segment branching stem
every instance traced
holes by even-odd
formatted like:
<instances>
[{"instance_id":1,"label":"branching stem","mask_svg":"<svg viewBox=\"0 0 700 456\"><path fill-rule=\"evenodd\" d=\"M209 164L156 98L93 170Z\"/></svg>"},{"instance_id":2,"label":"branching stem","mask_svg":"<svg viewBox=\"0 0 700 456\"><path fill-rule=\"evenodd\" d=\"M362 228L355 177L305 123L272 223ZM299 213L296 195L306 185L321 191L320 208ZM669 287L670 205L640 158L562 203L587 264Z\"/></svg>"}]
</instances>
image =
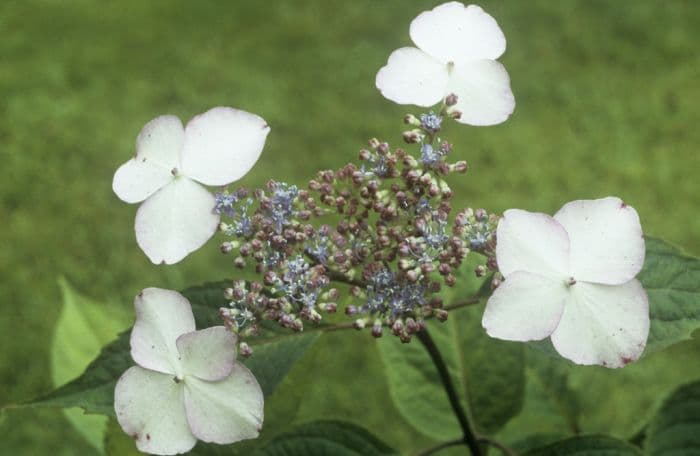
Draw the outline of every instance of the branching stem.
<instances>
[{"instance_id":1,"label":"branching stem","mask_svg":"<svg viewBox=\"0 0 700 456\"><path fill-rule=\"evenodd\" d=\"M462 445L466 442L460 437L459 439L455 439L450 441L443 442L434 446L424 449L416 453L414 456L429 456L449 447Z\"/></svg>"},{"instance_id":2,"label":"branching stem","mask_svg":"<svg viewBox=\"0 0 700 456\"><path fill-rule=\"evenodd\" d=\"M481 452L477 438L470 424L457 392L453 383L446 364L437 346L425 328L416 334L418 339L426 349L434 364L438 371L441 381L446 392L451 406L457 418L463 433L463 437L462 442L468 446L473 456L480 456Z\"/></svg>"}]
</instances>

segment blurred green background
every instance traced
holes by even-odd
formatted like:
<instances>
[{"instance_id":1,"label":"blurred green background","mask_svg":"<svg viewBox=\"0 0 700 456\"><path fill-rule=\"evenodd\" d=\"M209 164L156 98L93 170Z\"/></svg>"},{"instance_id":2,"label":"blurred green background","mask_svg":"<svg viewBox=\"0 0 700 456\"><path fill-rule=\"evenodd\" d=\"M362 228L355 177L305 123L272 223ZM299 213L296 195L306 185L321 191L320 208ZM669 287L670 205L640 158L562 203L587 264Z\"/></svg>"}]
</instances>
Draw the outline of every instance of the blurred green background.
<instances>
[{"instance_id":1,"label":"blurred green background","mask_svg":"<svg viewBox=\"0 0 700 456\"><path fill-rule=\"evenodd\" d=\"M147 285L174 289L234 275L229 258L219 255L215 240L176 266L152 266L136 245L133 228L136 207L121 203L111 191L112 172L133 154L135 136L147 121L162 113L176 114L185 120L216 105L230 105L262 115L273 128L261 160L243 183L254 187L271 178L303 184L317 169L338 167L356 158L358 149L373 135L398 145L405 108L384 100L374 86L374 76L393 49L410 44L407 25L418 12L436 6L440 1L341 1L329 0L274 2L234 1L1 1L0 8L0 294L3 316L0 320L0 404L14 403L50 390L49 344L62 301L56 279L61 274L83 293L130 311L134 294ZM510 73L517 104L515 114L503 125L487 128L453 127L446 134L455 144L455 155L470 162L471 171L450 181L461 204L498 211L514 207L553 213L567 200L617 195L638 209L646 232L670 240L692 253L700 254L700 230L698 176L700 169L700 52L700 1L550 1L494 0L479 3L499 21L509 43L502 61ZM315 383L291 421L317 417L353 419L405 451L430 443L407 427L389 402L372 338L335 335L318 344L296 371L298 381ZM604 431L609 421L617 434L632 433L614 415L648 413L654 399L634 400L633 392L651 388L660 396L691 374L700 344L688 341L662 356L641 361L655 366L655 374L635 375L635 365L615 375L628 385L629 402L599 403L599 417L584 416ZM90 449L57 410L8 412L0 425L0 454L90 454Z\"/></svg>"}]
</instances>

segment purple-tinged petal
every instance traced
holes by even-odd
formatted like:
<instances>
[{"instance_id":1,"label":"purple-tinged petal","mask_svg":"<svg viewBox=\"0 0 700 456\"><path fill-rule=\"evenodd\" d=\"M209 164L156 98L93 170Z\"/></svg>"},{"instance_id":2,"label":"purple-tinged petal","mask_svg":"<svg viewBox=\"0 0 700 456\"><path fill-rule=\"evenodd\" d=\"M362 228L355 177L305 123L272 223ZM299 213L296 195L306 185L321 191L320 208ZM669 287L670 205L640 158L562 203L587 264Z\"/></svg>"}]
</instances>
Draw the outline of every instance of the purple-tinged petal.
<instances>
[{"instance_id":1,"label":"purple-tinged petal","mask_svg":"<svg viewBox=\"0 0 700 456\"><path fill-rule=\"evenodd\" d=\"M185 405L188 422L193 434L200 440L221 444L228 444L243 440L257 437L262 427L264 402L262 390L252 373L241 363L236 362L230 376L218 382L207 382L194 377L187 377L185 384Z\"/></svg>"},{"instance_id":2,"label":"purple-tinged petal","mask_svg":"<svg viewBox=\"0 0 700 456\"><path fill-rule=\"evenodd\" d=\"M638 359L645 348L650 326L648 296L638 280L634 279L622 285L606 285L578 282L570 288L570 295L559 325L550 338L555 348L563 357L583 365L600 365L611 368L618 368Z\"/></svg>"},{"instance_id":3,"label":"purple-tinged petal","mask_svg":"<svg viewBox=\"0 0 700 456\"><path fill-rule=\"evenodd\" d=\"M223 326L218 326L183 334L177 338L176 344L180 355L184 374L195 376L202 380L213 381L222 380L230 374L234 366L236 355L236 349L237 337L228 329Z\"/></svg>"},{"instance_id":4,"label":"purple-tinged petal","mask_svg":"<svg viewBox=\"0 0 700 456\"><path fill-rule=\"evenodd\" d=\"M195 323L189 301L179 293L174 291L156 288L145 288L135 299L136 321L131 333L131 355L135 362L145 368L172 375L180 375L182 370L176 343L176 339L182 334L194 331Z\"/></svg>"},{"instance_id":5,"label":"purple-tinged petal","mask_svg":"<svg viewBox=\"0 0 700 456\"><path fill-rule=\"evenodd\" d=\"M491 337L507 340L522 341L541 340L549 336L557 327L564 309L564 304L567 298L568 290L565 282L526 272L519 271L513 273L503 282L499 286L488 300L482 319L482 325Z\"/></svg>"},{"instance_id":6,"label":"purple-tinged petal","mask_svg":"<svg viewBox=\"0 0 700 456\"><path fill-rule=\"evenodd\" d=\"M134 366L127 370L120 378L116 385L114 403L117 420L124 431L134 439L137 447L142 452L161 455L168 455L184 453L192 449L196 442L187 422L184 401L184 389L182 383L176 383L173 376Z\"/></svg>"}]
</instances>

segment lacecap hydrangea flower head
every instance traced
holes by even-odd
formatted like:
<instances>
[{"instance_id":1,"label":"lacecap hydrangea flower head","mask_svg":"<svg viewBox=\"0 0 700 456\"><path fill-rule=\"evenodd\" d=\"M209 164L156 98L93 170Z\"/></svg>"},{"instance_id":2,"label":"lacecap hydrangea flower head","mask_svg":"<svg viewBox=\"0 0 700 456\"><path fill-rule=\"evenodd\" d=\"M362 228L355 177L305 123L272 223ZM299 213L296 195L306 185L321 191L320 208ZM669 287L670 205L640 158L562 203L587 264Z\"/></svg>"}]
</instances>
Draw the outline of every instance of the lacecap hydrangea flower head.
<instances>
[{"instance_id":1,"label":"lacecap hydrangea flower head","mask_svg":"<svg viewBox=\"0 0 700 456\"><path fill-rule=\"evenodd\" d=\"M128 203L143 202L136 213L135 230L138 244L154 264L174 264L199 248L216 232L221 217L214 210L216 202L213 195L201 185L220 186L239 180L254 166L262 151L270 128L261 117L241 110L225 107L217 107L195 117L184 127L177 117L170 115L159 116L146 124L136 139L136 155L117 170L113 179L113 189L119 198Z\"/></svg>"},{"instance_id":2,"label":"lacecap hydrangea flower head","mask_svg":"<svg viewBox=\"0 0 700 456\"><path fill-rule=\"evenodd\" d=\"M596 200L581 200L567 203L553 216L514 209L508 210L498 224L496 255L499 270L505 278L488 301L482 323L488 334L496 338L518 341L540 340L550 337L554 348L564 357L578 364L596 364L612 368L621 367L639 358L645 347L650 325L648 297L641 284L635 277L644 265L645 243L637 212L618 198L609 197Z\"/></svg>"},{"instance_id":3,"label":"lacecap hydrangea flower head","mask_svg":"<svg viewBox=\"0 0 700 456\"><path fill-rule=\"evenodd\" d=\"M410 25L410 36L417 47L404 47L396 50L390 55L387 65L381 68L376 77L376 86L386 98L400 104L411 104L426 107L434 105L449 95L456 95L456 103L450 107L450 111L460 113L455 116L458 122L478 126L494 125L505 121L513 112L515 104L507 71L497 60L506 50L506 41L503 33L494 18L477 5L465 5L456 1L442 4L417 16Z\"/></svg>"},{"instance_id":4,"label":"lacecap hydrangea flower head","mask_svg":"<svg viewBox=\"0 0 700 456\"><path fill-rule=\"evenodd\" d=\"M186 452L193 448L198 439L207 442L226 444L257 437L263 422L263 393L253 374L242 364L236 361L237 336L221 325L197 331L190 304L185 297L174 291L148 287L135 298L136 322L131 333L131 355L137 365L127 370L121 377L116 386L114 403L117 419L123 430L135 440L138 449L143 452L166 455Z\"/></svg>"}]
</instances>

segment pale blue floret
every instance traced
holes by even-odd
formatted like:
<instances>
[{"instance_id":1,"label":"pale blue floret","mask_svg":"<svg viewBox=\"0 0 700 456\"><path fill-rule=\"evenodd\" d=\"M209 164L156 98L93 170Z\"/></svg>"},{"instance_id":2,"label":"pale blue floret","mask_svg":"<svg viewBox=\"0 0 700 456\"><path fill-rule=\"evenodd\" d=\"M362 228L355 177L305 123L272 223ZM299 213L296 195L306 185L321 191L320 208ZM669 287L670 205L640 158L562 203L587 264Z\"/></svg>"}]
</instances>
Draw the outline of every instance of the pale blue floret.
<instances>
[{"instance_id":1,"label":"pale blue floret","mask_svg":"<svg viewBox=\"0 0 700 456\"><path fill-rule=\"evenodd\" d=\"M243 201L239 200L236 195L222 195L220 205L218 195L216 195L217 201L216 212L231 218L231 220L224 232L228 236L235 236L248 238L253 235L254 229L252 219L248 214L249 210L253 203L253 201L250 197Z\"/></svg>"},{"instance_id":2,"label":"pale blue floret","mask_svg":"<svg viewBox=\"0 0 700 456\"><path fill-rule=\"evenodd\" d=\"M366 161L368 164L368 166L362 165L361 172L365 175L380 177L387 177L389 174L389 167L385 156L377 153L373 153Z\"/></svg>"},{"instance_id":3,"label":"pale blue floret","mask_svg":"<svg viewBox=\"0 0 700 456\"><path fill-rule=\"evenodd\" d=\"M310 266L301 255L298 255L287 262L286 266L287 270L278 282L277 286L289 302L297 303L305 308L313 309L317 302L324 286L326 282L314 280Z\"/></svg>"},{"instance_id":4,"label":"pale blue floret","mask_svg":"<svg viewBox=\"0 0 700 456\"><path fill-rule=\"evenodd\" d=\"M420 115L421 126L426 130L433 132L437 131L441 128L442 118L431 111L427 114L424 113Z\"/></svg>"},{"instance_id":5,"label":"pale blue floret","mask_svg":"<svg viewBox=\"0 0 700 456\"><path fill-rule=\"evenodd\" d=\"M235 205L238 201L238 197L234 194L222 193L215 193L215 206L214 211L218 214L225 215L232 218L235 214Z\"/></svg>"},{"instance_id":6,"label":"pale blue floret","mask_svg":"<svg viewBox=\"0 0 700 456\"><path fill-rule=\"evenodd\" d=\"M323 265L327 263L330 254L328 244L329 240L327 235L320 234L316 234L308 243L305 250L310 255L314 258L314 260Z\"/></svg>"},{"instance_id":7,"label":"pale blue floret","mask_svg":"<svg viewBox=\"0 0 700 456\"><path fill-rule=\"evenodd\" d=\"M436 150L431 144L423 144L421 148L421 162L426 166L430 167L434 167L439 164L441 158L443 154L440 150Z\"/></svg>"},{"instance_id":8,"label":"pale blue floret","mask_svg":"<svg viewBox=\"0 0 700 456\"><path fill-rule=\"evenodd\" d=\"M277 233L281 233L285 226L289 225L295 213L293 206L298 194L298 189L296 186L284 183L275 183L273 192L270 198L270 207L267 214L273 225Z\"/></svg>"},{"instance_id":9,"label":"pale blue floret","mask_svg":"<svg viewBox=\"0 0 700 456\"><path fill-rule=\"evenodd\" d=\"M478 232L478 231L469 236L468 240L470 248L477 251L483 249L486 244L488 240L487 236L488 232Z\"/></svg>"},{"instance_id":10,"label":"pale blue floret","mask_svg":"<svg viewBox=\"0 0 700 456\"><path fill-rule=\"evenodd\" d=\"M446 231L447 221L433 215L430 222L428 222L421 226L421 234L426 244L431 247L436 249L442 247L449 238L449 237Z\"/></svg>"},{"instance_id":11,"label":"pale blue floret","mask_svg":"<svg viewBox=\"0 0 700 456\"><path fill-rule=\"evenodd\" d=\"M373 314L378 314L398 318L426 304L425 294L426 290L425 285L421 283L417 283L401 282L397 280L395 275L389 271L382 270L375 273L366 289L367 302L363 307L363 311Z\"/></svg>"}]
</instances>

